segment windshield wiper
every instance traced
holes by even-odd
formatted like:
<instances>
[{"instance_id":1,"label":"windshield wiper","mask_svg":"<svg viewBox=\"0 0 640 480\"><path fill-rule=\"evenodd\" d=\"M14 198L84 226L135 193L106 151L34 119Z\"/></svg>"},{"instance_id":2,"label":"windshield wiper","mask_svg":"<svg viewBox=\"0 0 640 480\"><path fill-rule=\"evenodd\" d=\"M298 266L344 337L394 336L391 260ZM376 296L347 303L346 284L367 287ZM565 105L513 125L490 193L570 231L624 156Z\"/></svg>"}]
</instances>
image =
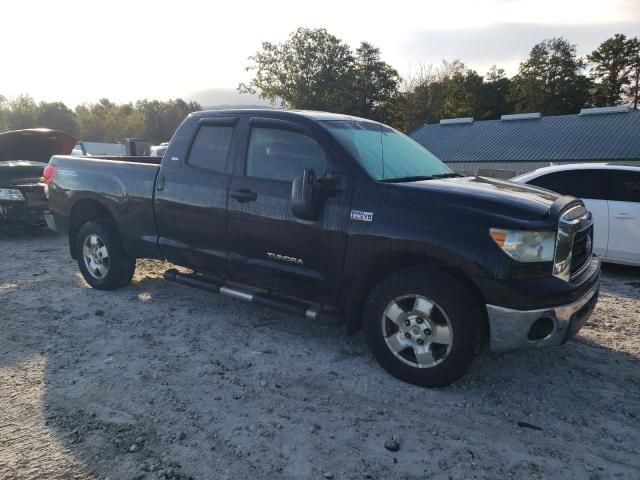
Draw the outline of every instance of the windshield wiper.
<instances>
[{"instance_id":1,"label":"windshield wiper","mask_svg":"<svg viewBox=\"0 0 640 480\"><path fill-rule=\"evenodd\" d=\"M456 173L445 173L441 174L437 174L432 176L432 178L447 178L462 177L463 175Z\"/></svg>"},{"instance_id":2,"label":"windshield wiper","mask_svg":"<svg viewBox=\"0 0 640 480\"><path fill-rule=\"evenodd\" d=\"M425 180L429 180L435 178L435 176L408 176L404 177L401 177L385 179L379 181L392 183L399 182L407 182Z\"/></svg>"},{"instance_id":3,"label":"windshield wiper","mask_svg":"<svg viewBox=\"0 0 640 480\"><path fill-rule=\"evenodd\" d=\"M464 176L457 173L452 172L448 173L437 174L429 176L426 175L422 176L411 176L383 179L380 181L385 182L393 183L400 182L406 182L426 180L445 178L461 177Z\"/></svg>"}]
</instances>

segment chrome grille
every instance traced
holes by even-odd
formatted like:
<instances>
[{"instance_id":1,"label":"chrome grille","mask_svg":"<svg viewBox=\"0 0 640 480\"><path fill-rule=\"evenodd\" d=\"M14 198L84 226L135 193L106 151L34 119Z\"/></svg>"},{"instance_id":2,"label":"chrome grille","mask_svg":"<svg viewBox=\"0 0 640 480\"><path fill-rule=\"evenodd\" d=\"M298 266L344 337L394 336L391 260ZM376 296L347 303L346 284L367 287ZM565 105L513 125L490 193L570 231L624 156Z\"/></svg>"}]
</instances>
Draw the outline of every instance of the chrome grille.
<instances>
[{"instance_id":1,"label":"chrome grille","mask_svg":"<svg viewBox=\"0 0 640 480\"><path fill-rule=\"evenodd\" d=\"M579 277L588 267L592 257L593 227L592 215L582 206L576 206L563 213L560 219L557 233L553 275L568 282Z\"/></svg>"},{"instance_id":2,"label":"chrome grille","mask_svg":"<svg viewBox=\"0 0 640 480\"><path fill-rule=\"evenodd\" d=\"M581 273L587 265L592 256L593 236L593 225L589 225L588 227L576 232L574 236L571 258L570 276L573 278Z\"/></svg>"}]
</instances>

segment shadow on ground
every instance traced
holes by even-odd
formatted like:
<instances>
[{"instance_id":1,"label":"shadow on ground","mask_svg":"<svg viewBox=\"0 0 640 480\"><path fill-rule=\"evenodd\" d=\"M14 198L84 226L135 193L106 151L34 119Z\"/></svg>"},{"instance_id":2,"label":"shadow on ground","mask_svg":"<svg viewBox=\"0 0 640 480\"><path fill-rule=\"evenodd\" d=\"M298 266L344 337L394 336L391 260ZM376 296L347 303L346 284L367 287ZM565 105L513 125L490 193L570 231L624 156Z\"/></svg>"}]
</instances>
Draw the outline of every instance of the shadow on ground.
<instances>
[{"instance_id":1,"label":"shadow on ground","mask_svg":"<svg viewBox=\"0 0 640 480\"><path fill-rule=\"evenodd\" d=\"M638 308L640 301L636 288L624 285L627 273L604 272L610 288L583 334L564 347L516 352L499 356L487 355L465 380L447 389L428 390L401 383L381 370L370 355L362 336L346 337L344 327L313 322L164 282L159 278L165 266L155 262L140 262L134 285L115 292L101 292L87 288L65 250L65 241L45 235L31 239L15 238L10 249L0 241L0 255L10 251L14 269L0 271L0 317L4 319L0 355L0 369L16 376L3 377L3 397L15 393L14 401L0 405L18 423L33 415L32 432L2 439L9 452L29 457L29 470L18 460L5 464L9 478L135 478L444 478L547 477L580 478L637 478L640 473L640 351L595 336L608 329L616 291L623 289L626 301ZM620 318L637 338L640 329L637 318L623 311ZM400 451L393 453L383 447L393 434L399 436ZM47 442L30 456L38 431ZM33 256L34 249L44 249L54 255Z\"/></svg>"}]
</instances>

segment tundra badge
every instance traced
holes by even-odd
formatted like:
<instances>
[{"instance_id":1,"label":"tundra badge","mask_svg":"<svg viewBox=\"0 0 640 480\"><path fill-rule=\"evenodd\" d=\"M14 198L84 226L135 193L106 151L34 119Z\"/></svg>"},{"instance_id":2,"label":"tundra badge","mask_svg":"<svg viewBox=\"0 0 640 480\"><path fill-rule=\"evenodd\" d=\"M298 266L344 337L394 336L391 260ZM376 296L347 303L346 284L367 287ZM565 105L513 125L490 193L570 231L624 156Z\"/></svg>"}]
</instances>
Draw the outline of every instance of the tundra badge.
<instances>
[{"instance_id":1,"label":"tundra badge","mask_svg":"<svg viewBox=\"0 0 640 480\"><path fill-rule=\"evenodd\" d=\"M290 263L292 263L300 265L304 265L302 259L297 258L274 253L270 252L266 252L267 257L272 260L282 261Z\"/></svg>"},{"instance_id":2,"label":"tundra badge","mask_svg":"<svg viewBox=\"0 0 640 480\"><path fill-rule=\"evenodd\" d=\"M350 216L351 220L367 222L372 222L373 218L373 212L369 212L357 210L351 210Z\"/></svg>"}]
</instances>

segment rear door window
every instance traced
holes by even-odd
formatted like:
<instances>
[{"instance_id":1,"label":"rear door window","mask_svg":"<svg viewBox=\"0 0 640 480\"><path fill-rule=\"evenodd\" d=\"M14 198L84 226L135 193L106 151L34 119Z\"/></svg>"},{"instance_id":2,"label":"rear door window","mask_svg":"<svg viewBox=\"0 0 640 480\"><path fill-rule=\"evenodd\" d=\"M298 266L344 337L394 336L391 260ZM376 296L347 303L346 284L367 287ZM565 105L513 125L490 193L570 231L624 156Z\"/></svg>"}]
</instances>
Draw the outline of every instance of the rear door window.
<instances>
[{"instance_id":1,"label":"rear door window","mask_svg":"<svg viewBox=\"0 0 640 480\"><path fill-rule=\"evenodd\" d=\"M214 172L221 173L225 173L234 127L225 125L203 125L199 129L193 142L187 162L188 165Z\"/></svg>"},{"instance_id":2,"label":"rear door window","mask_svg":"<svg viewBox=\"0 0 640 480\"><path fill-rule=\"evenodd\" d=\"M565 195L570 195L579 198L598 199L605 200L610 198L610 175L608 170L572 170L570 171L559 171L550 173L531 180L527 183L537 186Z\"/></svg>"},{"instance_id":3,"label":"rear door window","mask_svg":"<svg viewBox=\"0 0 640 480\"><path fill-rule=\"evenodd\" d=\"M611 200L640 203L640 172L620 170L612 171L612 191Z\"/></svg>"}]
</instances>

